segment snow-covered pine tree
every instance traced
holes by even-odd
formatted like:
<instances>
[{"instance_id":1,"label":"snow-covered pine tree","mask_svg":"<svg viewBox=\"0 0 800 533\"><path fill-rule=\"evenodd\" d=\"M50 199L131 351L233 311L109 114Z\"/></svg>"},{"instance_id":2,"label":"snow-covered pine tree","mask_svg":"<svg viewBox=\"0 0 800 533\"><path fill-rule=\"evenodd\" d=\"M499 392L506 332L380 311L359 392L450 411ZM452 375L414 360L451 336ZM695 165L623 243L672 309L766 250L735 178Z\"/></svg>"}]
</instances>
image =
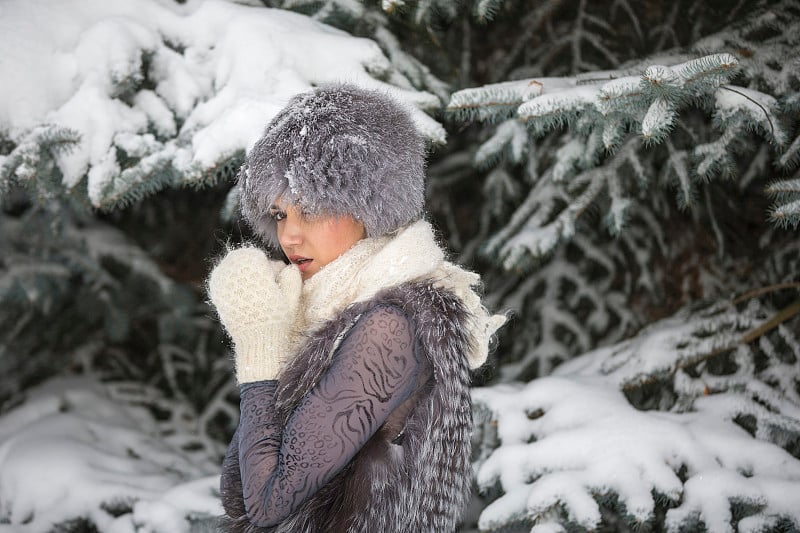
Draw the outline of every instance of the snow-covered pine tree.
<instances>
[{"instance_id":1,"label":"snow-covered pine tree","mask_svg":"<svg viewBox=\"0 0 800 533\"><path fill-rule=\"evenodd\" d=\"M655 530L678 531L794 531L800 527L800 501L796 488L800 482L800 395L799 327L800 300L795 296L800 284L792 281L718 302L699 302L647 327L626 341L592 351L557 367L551 375L523 384L499 385L476 390L474 397L478 419L476 462L479 486L491 501L479 518L480 530L544 531L585 530L622 531ZM756 280L792 279L800 267L800 243L794 240L766 260L767 267L753 275Z\"/></svg>"},{"instance_id":2,"label":"snow-covered pine tree","mask_svg":"<svg viewBox=\"0 0 800 533\"><path fill-rule=\"evenodd\" d=\"M220 212L235 213L236 191L229 182L246 148L289 97L318 83L346 80L393 92L408 102L421 131L433 143L444 143L444 128L422 110L441 106L441 98L412 84L374 41L355 37L289 11L267 10L250 2L165 2L149 0L115 3L101 1L33 2L5 1L0 19L0 78L13 81L0 87L0 421L9 418L0 428L0 531L131 531L134 526L165 533L199 528L196 515L220 512L210 477L197 492L180 484L199 473L212 475L239 417L227 343L207 304L202 283L215 253L242 235L236 223L220 221ZM70 398L80 392L64 391L57 380L42 387L56 392L37 404L37 386L55 375L88 375L70 388L85 389L98 380L96 408L75 416ZM48 446L65 448L61 457L86 484L74 488L68 475L52 471L49 490L35 494L39 474L54 467L34 454ZM112 410L140 410L141 435L115 424ZM89 475L93 463L86 455L84 438L93 439L104 464ZM441 85L417 62L418 86L431 82L440 93ZM148 472L127 487L121 471ZM78 498L58 501L58 492L73 489Z\"/></svg>"},{"instance_id":3,"label":"snow-covered pine tree","mask_svg":"<svg viewBox=\"0 0 800 533\"><path fill-rule=\"evenodd\" d=\"M38 192L33 197L67 196L77 203L108 211L127 205L157 191L170 188L207 186L234 175L249 141L257 137L266 120L292 94L312 84L347 79L395 91L418 108L439 108L440 100L431 93L416 89L374 42L334 31L308 18L277 10L269 12L250 6L221 2L200 3L187 12L154 2L143 0L134 4L100 7L92 5L26 6L9 5L4 22L3 75L10 79L29 69L26 77L4 87L3 127L0 131L0 192L16 184ZM443 128L420 111L415 111L420 126L432 141L444 142ZM23 21L34 16L47 20L74 20L74 24L56 31L48 24L33 26ZM420 89L428 83L441 92L441 84L417 64ZM35 38L39 45L25 51L15 44ZM50 85L32 83L53 76ZM308 36L301 47L294 44L299 37ZM302 73L295 65L314 65ZM293 38L276 38L291 33Z\"/></svg>"},{"instance_id":4,"label":"snow-covered pine tree","mask_svg":"<svg viewBox=\"0 0 800 533\"><path fill-rule=\"evenodd\" d=\"M796 444L797 321L795 310L798 258L794 225L798 197L797 64L786 60L797 47L797 10L790 2L519 0L371 0L258 0L166 2L30 2L6 0L0 20L3 64L19 66L0 90L16 107L0 107L0 192L3 204L2 230L11 233L0 256L0 309L21 310L3 315L0 333L12 332L17 363L34 353L27 381L4 380L2 411L22 402L0 430L3 446L11 435L35 435L48 422L74 417L72 387L44 386L45 395L27 388L62 363L134 381L117 387L106 411L107 391L90 398L93 431L113 423L107 416L119 402L144 406L136 447L103 441L103 455L129 454L110 463L113 468L142 468L137 455L157 455L153 464L190 457L200 463L220 444L209 438L236 416L227 406L218 334L203 310L198 284L207 265L176 268L171 259L208 257L208 241L188 255L184 235L214 233L194 224L236 206L236 190L212 189L202 211L186 185L210 185L231 174L251 134L286 96L311 84L342 77L393 89L421 109L432 110L450 87L509 91L514 99L472 109L488 122L452 122L447 146L431 154L429 206L461 259L483 269L492 308L513 308L517 317L500 338L499 379L507 381L557 374L525 385L505 385L476 391L477 413L484 415L476 457L480 483L492 503L480 519L485 529L623 529L651 527L763 530L793 527ZM158 491L192 470L156 472L151 481L160 488L137 500L108 505L100 494L88 512L58 504L58 531L129 530L134 523L158 532L198 527L189 500L199 495L206 510L209 489ZM534 133L515 117L521 104L549 95L548 79L593 92L617 78L640 78L651 66L650 101L609 84L606 116L598 106L566 114ZM738 62L734 78L700 83L699 93L676 88L675 67L705 57L719 64L726 53ZM535 258L519 230L539 233L582 197L593 199L545 256ZM25 506L30 513L12 514L8 487L18 479L0 475L0 527L46 531L47 506ZM279 11L272 27L261 5L295 10L372 41L358 40ZM421 112L418 124L432 141L442 143L445 132ZM53 221L63 208L54 198L65 199L69 208L108 210ZM53 324L52 334L36 340L30 313ZM78 300L95 308L70 336L60 337L82 312ZM513 249L520 260L508 270L494 258ZM153 439L161 430L171 435L167 454ZM116 246L99 250L92 235L101 232ZM674 114L672 129L657 120L644 120L649 115ZM0 361L22 377L27 370L5 356ZM65 444L75 437L70 431L46 437ZM109 342L113 331L131 333L123 344ZM722 436L737 444L720 452L714 440ZM212 382L212 401L193 402ZM559 363L601 346L606 347L553 370ZM91 492L97 479L89 471L83 487ZM28 277L9 265L25 265L37 274ZM45 345L65 341L67 356ZM90 348L73 341L84 336L98 340ZM157 335L142 350L141 335ZM32 239L23 238L29 223L36 230ZM144 295L152 306L143 310L137 303ZM193 423L203 438L186 434Z\"/></svg>"},{"instance_id":5,"label":"snow-covered pine tree","mask_svg":"<svg viewBox=\"0 0 800 533\"><path fill-rule=\"evenodd\" d=\"M800 254L796 232L797 127L800 74L792 50L797 50L800 10L791 2L738 3L729 12L687 3L635 5L630 3L551 2L549 8L568 10L563 26L543 24L554 44L532 49L514 73L519 81L499 81L454 93L448 108L457 122L477 120L490 126L473 162L485 174L485 208L478 231L480 246L465 241L463 250L498 265L488 276L492 300L520 312L499 352L501 380L525 380L553 372L554 377L475 391L477 410L485 420L477 449L478 482L491 503L480 515L482 531L640 530L777 531L800 529L798 430L800 426L800 303L798 299ZM618 341L647 324L638 334L552 369L554 364L584 351ZM511 190L527 191L523 202L514 202ZM496 205L513 206L509 215ZM647 25L659 14L662 24Z\"/></svg>"},{"instance_id":6,"label":"snow-covered pine tree","mask_svg":"<svg viewBox=\"0 0 800 533\"><path fill-rule=\"evenodd\" d=\"M269 7L295 11L307 15L313 19L344 30L353 35L370 39L378 44L395 69L393 72L375 72L376 76L400 87L413 88L430 92L445 102L449 93L447 84L433 74L428 65L410 53L405 44L411 37L408 33L416 33L413 22L398 28L396 24L401 16L406 14L406 3L389 0L379 2L363 2L359 0L261 0L262 4ZM439 102L426 97L416 100L417 105L429 112L437 112L440 108ZM417 9L422 11L428 2L420 2Z\"/></svg>"},{"instance_id":7,"label":"snow-covered pine tree","mask_svg":"<svg viewBox=\"0 0 800 533\"><path fill-rule=\"evenodd\" d=\"M172 212L166 215L140 201L158 191L207 187L231 179L249 142L257 138L265 123L289 96L314 84L345 79L394 91L415 105L417 123L432 142L444 142L444 129L419 108L439 107L441 101L430 92L416 90L372 40L359 39L294 13L226 2L197 2L188 9L148 0L124 4L66 2L50 6L15 1L4 5L0 51L4 58L0 71L3 78L16 80L0 89L0 192L5 232L2 276L0 342L6 351L4 362L17 358L33 369L31 350L73 349L70 338L56 332L76 331L75 338L97 338L117 342L129 339L139 284L146 278L162 285L167 281L154 262L136 283L119 283L120 269L111 254L93 253L91 246L104 225L94 219L93 212L121 226L138 219L135 238L116 248L141 266L150 253L162 259L181 245L146 238L143 227L167 224L172 227L150 228L150 233L187 234L174 228L193 223L191 208L178 220L180 207L200 200L199 196L184 201L168 198L161 207ZM213 224L205 224L206 242L194 259L202 263L213 251ZM32 334L43 319L52 325L52 336ZM191 281L201 281L208 264L192 268ZM235 211L236 189L225 206L228 213ZM59 312L62 304L92 317ZM134 203L142 213L138 217L123 208ZM204 220L215 220L218 216L211 207ZM136 241L149 247L136 252ZM203 298L194 286L195 302ZM430 75L419 83L436 82Z\"/></svg>"},{"instance_id":8,"label":"snow-covered pine tree","mask_svg":"<svg viewBox=\"0 0 800 533\"><path fill-rule=\"evenodd\" d=\"M0 440L2 447L0 487L0 532L90 533L124 533L138 530L156 533L213 531L216 518L222 511L218 495L219 478L216 454L209 454L206 441L193 425L197 418L189 416L191 409L180 400L165 397L159 389L141 382L99 383L92 377L60 377L26 389L25 402L4 413L0 421Z\"/></svg>"},{"instance_id":9,"label":"snow-covered pine tree","mask_svg":"<svg viewBox=\"0 0 800 533\"><path fill-rule=\"evenodd\" d=\"M655 190L675 191L678 207L686 211L691 221L705 218L722 256L736 234L725 235L713 209L732 201L724 197L771 184L767 191L773 207L762 206L778 223L791 224L781 207L793 205L794 161L797 148L791 138L796 96L788 80L797 79L793 64L784 65L772 76L765 76L763 62L774 65L778 56L786 57L795 44L792 33L796 17L791 2L751 11L745 23L708 36L680 49L661 50L664 39L653 39L653 61L638 59L602 66L616 69L557 78L543 76L487 85L454 93L449 109L455 117L476 118L486 122L490 133L475 153L475 167L487 173L484 196L492 207L502 197L514 213L509 217L485 208L480 230L473 231L486 259L503 261L504 270L526 272L576 233L576 223L584 233L602 225L615 236L636 211L658 235L659 217L673 219L674 203L657 200L642 203L638 198L653 199ZM684 83L680 95L659 76L672 76L664 66L671 57L673 68L707 69L708 91L704 92ZM626 25L637 29L650 15L629 10L605 14L627 39ZM651 118L668 109L667 100L682 109L676 131L669 135L668 120L652 131ZM562 72L571 57L569 53L557 67L534 53L532 64L518 66L516 73L545 72L549 66ZM618 44L601 28L594 33L584 33L580 42ZM696 32L706 25L720 22L697 6ZM597 20L603 7L583 5L583 20ZM711 89L722 82L716 76L737 76L737 84ZM547 113L548 109L564 98L570 102L563 112ZM528 197L520 204L507 191L523 189ZM469 259L479 247L468 242L460 246ZM721 187L731 175L735 172L739 177L736 187ZM672 14L673 34L677 39L682 26ZM526 148L526 129L539 140ZM741 44L743 57L724 55ZM581 45L583 62L592 47ZM731 59L734 72L725 70L725 58ZM665 29L661 26L655 34L661 36ZM767 169L772 160L776 169Z\"/></svg>"}]
</instances>

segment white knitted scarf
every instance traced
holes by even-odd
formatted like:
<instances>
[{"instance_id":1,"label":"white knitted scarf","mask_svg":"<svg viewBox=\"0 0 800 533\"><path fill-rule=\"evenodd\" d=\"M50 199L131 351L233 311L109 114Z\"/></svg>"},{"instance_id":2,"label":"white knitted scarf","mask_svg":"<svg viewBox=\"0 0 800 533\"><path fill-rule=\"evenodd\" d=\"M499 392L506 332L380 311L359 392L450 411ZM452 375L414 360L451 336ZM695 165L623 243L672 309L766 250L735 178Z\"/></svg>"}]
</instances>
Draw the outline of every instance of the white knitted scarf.
<instances>
[{"instance_id":1,"label":"white knitted scarf","mask_svg":"<svg viewBox=\"0 0 800 533\"><path fill-rule=\"evenodd\" d=\"M506 321L506 317L501 315L491 315L482 304L479 296L475 291L480 282L479 276L445 260L443 251L437 244L430 224L421 220L399 230L395 235L363 239L304 283L301 304L303 316L301 330L315 329L323 323L335 317L351 304L369 300L382 290L411 281L430 279L436 287L451 291L462 301L468 312L467 325L471 348L468 358L470 367L476 368L482 365L487 357L490 338Z\"/></svg>"}]
</instances>

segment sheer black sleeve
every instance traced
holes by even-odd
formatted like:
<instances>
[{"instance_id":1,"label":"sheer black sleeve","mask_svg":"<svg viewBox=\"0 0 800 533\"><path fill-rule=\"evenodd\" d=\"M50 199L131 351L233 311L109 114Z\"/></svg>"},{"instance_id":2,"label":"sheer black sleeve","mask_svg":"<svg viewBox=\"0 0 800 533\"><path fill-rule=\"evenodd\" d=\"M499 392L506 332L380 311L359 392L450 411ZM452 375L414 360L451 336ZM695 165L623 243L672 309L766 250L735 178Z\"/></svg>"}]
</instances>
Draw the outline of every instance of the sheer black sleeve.
<instances>
[{"instance_id":1,"label":"sheer black sleeve","mask_svg":"<svg viewBox=\"0 0 800 533\"><path fill-rule=\"evenodd\" d=\"M240 480L246 514L251 522L262 527L277 524L295 510L345 466L386 420L390 413L410 396L417 384L418 373L425 367L416 358L411 322L400 309L390 306L378 306L362 316L345 337L334 356L332 366L315 387L304 397L284 428L278 424L274 407L276 381L269 381L243 385L241 392L241 417L238 433L238 459L241 475ZM237 488L234 480L229 480L222 485L230 490ZM225 459L230 466L234 457Z\"/></svg>"},{"instance_id":2,"label":"sheer black sleeve","mask_svg":"<svg viewBox=\"0 0 800 533\"><path fill-rule=\"evenodd\" d=\"M239 462L239 433L237 429L230 442L224 459L220 479L220 491L221 501L226 514L230 517L238 518L245 514L242 499L242 486Z\"/></svg>"}]
</instances>

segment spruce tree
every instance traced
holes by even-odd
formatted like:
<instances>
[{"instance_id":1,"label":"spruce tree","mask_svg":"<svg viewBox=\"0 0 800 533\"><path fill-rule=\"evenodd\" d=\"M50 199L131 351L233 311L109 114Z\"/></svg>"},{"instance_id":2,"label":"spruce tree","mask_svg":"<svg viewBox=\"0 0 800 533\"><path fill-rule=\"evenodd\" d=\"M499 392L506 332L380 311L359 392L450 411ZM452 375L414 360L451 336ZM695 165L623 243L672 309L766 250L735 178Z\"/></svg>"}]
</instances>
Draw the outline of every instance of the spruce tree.
<instances>
[{"instance_id":1,"label":"spruce tree","mask_svg":"<svg viewBox=\"0 0 800 533\"><path fill-rule=\"evenodd\" d=\"M15 81L2 86L0 109L0 445L0 526L31 531L150 531L211 530L219 509L218 478L220 461L238 421L238 388L233 377L230 345L206 300L204 280L216 257L241 240L253 238L237 220L238 191L232 182L247 147L291 95L320 83L341 81L341 75L368 87L392 91L407 102L422 133L433 143L444 141L444 128L423 110L441 106L442 98L411 83L374 41L356 38L298 14L265 9L250 2L198 2L184 7L151 0L117 3L28 3L23 0L5 3L0 21L0 77ZM403 68L435 83L420 64L407 58Z\"/></svg>"},{"instance_id":2,"label":"spruce tree","mask_svg":"<svg viewBox=\"0 0 800 533\"><path fill-rule=\"evenodd\" d=\"M499 334L493 369L476 376L475 459L479 519L462 527L491 531L641 530L776 531L800 529L796 488L800 482L800 240L796 236L800 213L800 77L797 60L800 11L791 1L592 2L585 0L244 0L206 3L192 26L182 29L162 3L141 0L135 8L76 37L81 50L100 50L66 103L33 121L6 108L0 130L0 371L0 414L17 413L0 424L0 444L48 427L44 415L66 421L90 397L97 426L109 426L107 401L131 407L143 429L123 468L140 468L140 454L160 453L159 430L169 450L158 457L178 460L156 483L175 484L211 471L236 423L235 393L223 336L204 300L203 277L218 250L250 235L236 220L238 193L232 179L246 148L245 137L264 125L255 119L245 128L229 128L248 113L268 115L291 90L279 82L301 80L303 87L342 76L340 59L360 82L395 90L416 107L418 124L431 143L428 189L429 212L458 260L482 272L490 308L510 311L513 319ZM63 532L133 526L135 515L148 517L144 527L200 528L213 484L204 479L195 510L181 508L166 494L148 500L124 486L92 499L97 511L76 514L50 501L23 517L31 531L51 518ZM319 29L335 41L317 48L301 43L236 40L246 28L232 13ZM315 68L259 78L258 62L283 55ZM103 387L85 396L86 382L36 384L55 374L76 373L102 379ZM0 500L0 522L21 522L10 503ZM88 89L101 90L90 115L79 113ZM266 40L280 23L252 33ZM117 454L119 445L111 440L100 448Z\"/></svg>"},{"instance_id":3,"label":"spruce tree","mask_svg":"<svg viewBox=\"0 0 800 533\"><path fill-rule=\"evenodd\" d=\"M563 27L546 28L555 44L532 51L527 63L517 66L518 78L455 91L447 107L454 121L486 124L485 137L474 153L473 165L486 175L483 189L488 206L513 207L486 209L479 230L480 245L462 249L488 262L492 302L518 311L518 320L507 332L498 355L502 385L475 391L477 411L485 422L478 434L478 484L490 502L479 520L481 530L661 530L758 531L800 528L800 500L785 493L800 482L798 387L800 383L800 303L797 298L800 245L796 235L797 101L800 77L791 53L796 47L800 12L792 2L738 4L730 12L692 4L693 24L682 17L685 4L646 6L666 16L655 31L644 22L653 15L641 5L561 2L550 6L564 11ZM641 47L641 57L625 58L627 42ZM671 437L650 442L652 433Z\"/></svg>"}]
</instances>

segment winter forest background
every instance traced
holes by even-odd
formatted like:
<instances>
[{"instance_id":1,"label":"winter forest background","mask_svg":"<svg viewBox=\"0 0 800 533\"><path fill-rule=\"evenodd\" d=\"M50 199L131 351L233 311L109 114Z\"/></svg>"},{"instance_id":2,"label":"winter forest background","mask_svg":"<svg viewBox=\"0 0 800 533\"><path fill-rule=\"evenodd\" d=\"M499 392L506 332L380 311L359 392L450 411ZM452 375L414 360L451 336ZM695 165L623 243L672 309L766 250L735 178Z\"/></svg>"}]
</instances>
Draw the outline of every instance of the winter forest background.
<instances>
[{"instance_id":1,"label":"winter forest background","mask_svg":"<svg viewBox=\"0 0 800 533\"><path fill-rule=\"evenodd\" d=\"M206 301L203 284L212 261L226 246L251 237L236 216L235 170L265 124L292 94L326 81L348 81L392 92L414 107L416 123L429 141L428 212L456 260L483 273L489 306L513 316L498 338L494 369L475 376L475 499L462 531L800 531L800 7L795 1L700 0L2 0L0 12L0 532L204 532L221 509L216 491L220 459L239 415L228 344Z\"/></svg>"}]
</instances>

